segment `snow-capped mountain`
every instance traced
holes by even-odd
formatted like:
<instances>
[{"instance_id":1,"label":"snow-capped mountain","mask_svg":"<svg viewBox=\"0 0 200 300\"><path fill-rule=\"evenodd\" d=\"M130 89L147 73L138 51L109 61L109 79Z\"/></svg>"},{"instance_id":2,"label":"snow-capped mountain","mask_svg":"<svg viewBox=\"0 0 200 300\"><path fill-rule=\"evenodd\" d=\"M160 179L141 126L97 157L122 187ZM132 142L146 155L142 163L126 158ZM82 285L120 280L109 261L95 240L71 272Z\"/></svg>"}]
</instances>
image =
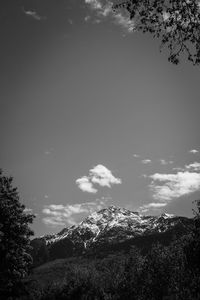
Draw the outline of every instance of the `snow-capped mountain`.
<instances>
[{"instance_id":1,"label":"snow-capped mountain","mask_svg":"<svg viewBox=\"0 0 200 300\"><path fill-rule=\"evenodd\" d=\"M133 212L127 209L114 206L110 206L97 212L94 212L80 223L64 229L56 235L48 235L32 241L32 245L34 248L34 257L39 252L44 255L44 250L46 251L46 255L51 259L94 252L105 250L105 248L115 248L124 245L133 244L140 239L144 240L147 237L159 237L166 233L168 237L170 232L174 234L187 232L188 228L192 222L192 219L167 214L163 214L159 216L145 216L141 215L137 212ZM41 249L42 245L43 252Z\"/></svg>"}]
</instances>

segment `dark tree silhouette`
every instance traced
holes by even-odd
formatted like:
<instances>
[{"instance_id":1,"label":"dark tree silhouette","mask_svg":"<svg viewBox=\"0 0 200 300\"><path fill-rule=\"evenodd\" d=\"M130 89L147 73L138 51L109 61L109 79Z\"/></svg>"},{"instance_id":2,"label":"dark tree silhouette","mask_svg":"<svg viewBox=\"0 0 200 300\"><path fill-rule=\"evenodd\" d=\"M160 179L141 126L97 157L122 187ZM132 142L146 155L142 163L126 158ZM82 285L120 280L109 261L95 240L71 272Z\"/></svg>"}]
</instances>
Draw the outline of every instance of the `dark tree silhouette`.
<instances>
[{"instance_id":1,"label":"dark tree silhouette","mask_svg":"<svg viewBox=\"0 0 200 300\"><path fill-rule=\"evenodd\" d=\"M189 61L196 65L200 64L200 1L198 0L126 0L113 6L114 11L121 9L125 9L129 13L130 17L135 23L135 30L145 33L147 32L153 34L153 37L160 38L161 40L161 44L160 51L163 46L167 46L169 53L168 60L174 64L178 64L182 53L186 54Z\"/></svg>"},{"instance_id":2,"label":"dark tree silhouette","mask_svg":"<svg viewBox=\"0 0 200 300\"><path fill-rule=\"evenodd\" d=\"M16 299L18 293L22 282L21 280L27 275L28 269L32 261L31 256L27 253L29 252L30 236L34 234L28 225L33 222L34 215L26 213L24 205L20 204L17 188L12 188L12 177L3 176L1 169L0 171L0 299Z\"/></svg>"}]
</instances>

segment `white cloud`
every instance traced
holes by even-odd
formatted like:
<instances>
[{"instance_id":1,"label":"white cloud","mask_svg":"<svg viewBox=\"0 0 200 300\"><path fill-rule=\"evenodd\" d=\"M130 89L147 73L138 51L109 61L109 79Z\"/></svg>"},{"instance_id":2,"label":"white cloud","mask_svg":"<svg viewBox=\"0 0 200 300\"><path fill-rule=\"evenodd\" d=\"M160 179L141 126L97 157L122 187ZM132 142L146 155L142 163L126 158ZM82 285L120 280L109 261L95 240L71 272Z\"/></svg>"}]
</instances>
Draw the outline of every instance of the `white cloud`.
<instances>
[{"instance_id":1,"label":"white cloud","mask_svg":"<svg viewBox=\"0 0 200 300\"><path fill-rule=\"evenodd\" d=\"M90 193L97 193L97 189L94 188L92 183L90 182L88 177L87 176L83 176L83 177L76 180L76 182L78 186L82 191Z\"/></svg>"},{"instance_id":2,"label":"white cloud","mask_svg":"<svg viewBox=\"0 0 200 300\"><path fill-rule=\"evenodd\" d=\"M132 32L134 29L134 21L129 19L131 18L129 16L125 11L123 12L121 11L117 13L115 12L113 12L112 5L113 7L113 2L108 0L105 1L101 0L85 0L85 3L89 5L90 5L91 9L96 11L98 17L104 17L102 18L109 17L114 20L114 23L119 25L126 29L128 32Z\"/></svg>"},{"instance_id":3,"label":"white cloud","mask_svg":"<svg viewBox=\"0 0 200 300\"><path fill-rule=\"evenodd\" d=\"M65 205L61 204L55 204L45 205L42 211L42 212L47 216L43 218L43 222L48 226L54 226L54 227L58 226L73 225L77 224L76 220L78 216L82 215L82 214L86 216L91 213L97 210L99 210L106 206L106 202L111 199L109 198L102 198L95 201L94 201L82 203L70 204Z\"/></svg>"},{"instance_id":4,"label":"white cloud","mask_svg":"<svg viewBox=\"0 0 200 300\"><path fill-rule=\"evenodd\" d=\"M141 161L143 164L150 164L151 162L151 160L149 159L145 159Z\"/></svg>"},{"instance_id":5,"label":"white cloud","mask_svg":"<svg viewBox=\"0 0 200 300\"><path fill-rule=\"evenodd\" d=\"M111 188L112 185L117 184L121 184L121 180L120 178L116 178L109 169L104 166L100 164L89 170L89 174L88 176L84 176L76 180L76 182L78 186L82 191L92 193L97 193L98 189L94 188L94 184L97 184L103 187L107 186L107 187Z\"/></svg>"},{"instance_id":6,"label":"white cloud","mask_svg":"<svg viewBox=\"0 0 200 300\"><path fill-rule=\"evenodd\" d=\"M161 166L162 165L164 165L173 164L174 162L170 160L171 161L168 161L164 159L160 159Z\"/></svg>"},{"instance_id":7,"label":"white cloud","mask_svg":"<svg viewBox=\"0 0 200 300\"><path fill-rule=\"evenodd\" d=\"M104 166L99 164L100 165L95 166L94 168L90 170L90 178L93 183L96 183L100 185L101 186L106 186L110 188L111 186L112 185L117 184L121 184L121 179L114 177L111 171Z\"/></svg>"},{"instance_id":8,"label":"white cloud","mask_svg":"<svg viewBox=\"0 0 200 300\"><path fill-rule=\"evenodd\" d=\"M139 211L143 213L149 211L151 209L155 210L159 210L166 206L168 204L163 202L162 203L156 202L152 202L141 206L139 209Z\"/></svg>"},{"instance_id":9,"label":"white cloud","mask_svg":"<svg viewBox=\"0 0 200 300\"><path fill-rule=\"evenodd\" d=\"M188 152L194 154L200 153L199 152L199 151L195 149L193 149Z\"/></svg>"},{"instance_id":10,"label":"white cloud","mask_svg":"<svg viewBox=\"0 0 200 300\"><path fill-rule=\"evenodd\" d=\"M200 188L200 173L184 171L182 171L175 174L164 174L156 173L152 175L148 176L153 180L150 186L151 190L152 190L154 199L163 201L167 201L195 192L199 190Z\"/></svg>"},{"instance_id":11,"label":"white cloud","mask_svg":"<svg viewBox=\"0 0 200 300\"><path fill-rule=\"evenodd\" d=\"M137 154L133 154L133 157L138 158L141 156Z\"/></svg>"},{"instance_id":12,"label":"white cloud","mask_svg":"<svg viewBox=\"0 0 200 300\"><path fill-rule=\"evenodd\" d=\"M63 226L66 224L62 221L62 217L58 217L60 216L56 217L49 217L43 218L43 223L48 226L55 227L59 226Z\"/></svg>"},{"instance_id":13,"label":"white cloud","mask_svg":"<svg viewBox=\"0 0 200 300\"><path fill-rule=\"evenodd\" d=\"M192 163L188 165L185 166L186 169L196 171L200 171L200 163L199 162L195 162L193 163Z\"/></svg>"},{"instance_id":14,"label":"white cloud","mask_svg":"<svg viewBox=\"0 0 200 300\"><path fill-rule=\"evenodd\" d=\"M46 17L41 16L34 10L25 10L23 7L23 10L24 14L30 17L31 17L36 20L40 21L41 20L46 19Z\"/></svg>"},{"instance_id":15,"label":"white cloud","mask_svg":"<svg viewBox=\"0 0 200 300\"><path fill-rule=\"evenodd\" d=\"M91 5L91 8L97 10L101 10L102 9L102 5L100 1L98 0L85 0L85 3Z\"/></svg>"}]
</instances>

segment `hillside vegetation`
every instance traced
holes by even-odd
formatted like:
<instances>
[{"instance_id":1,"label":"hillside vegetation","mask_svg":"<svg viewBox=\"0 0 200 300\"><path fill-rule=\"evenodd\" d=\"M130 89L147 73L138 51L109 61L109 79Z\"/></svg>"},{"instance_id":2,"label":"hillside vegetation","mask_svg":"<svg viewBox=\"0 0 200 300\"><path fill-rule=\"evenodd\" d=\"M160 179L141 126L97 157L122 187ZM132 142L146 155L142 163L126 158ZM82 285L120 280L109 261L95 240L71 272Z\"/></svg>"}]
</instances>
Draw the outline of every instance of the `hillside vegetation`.
<instances>
[{"instance_id":1,"label":"hillside vegetation","mask_svg":"<svg viewBox=\"0 0 200 300\"><path fill-rule=\"evenodd\" d=\"M56 260L43 265L34 269L26 284L26 294L20 299L55 300L73 299L94 300L128 299L143 300L200 300L200 219L199 211L194 219L194 225L191 232L175 240L169 246L164 246L158 243L153 246L147 253L143 254L137 247L133 247L128 253L120 252L114 252L103 258L81 258L81 257Z\"/></svg>"}]
</instances>

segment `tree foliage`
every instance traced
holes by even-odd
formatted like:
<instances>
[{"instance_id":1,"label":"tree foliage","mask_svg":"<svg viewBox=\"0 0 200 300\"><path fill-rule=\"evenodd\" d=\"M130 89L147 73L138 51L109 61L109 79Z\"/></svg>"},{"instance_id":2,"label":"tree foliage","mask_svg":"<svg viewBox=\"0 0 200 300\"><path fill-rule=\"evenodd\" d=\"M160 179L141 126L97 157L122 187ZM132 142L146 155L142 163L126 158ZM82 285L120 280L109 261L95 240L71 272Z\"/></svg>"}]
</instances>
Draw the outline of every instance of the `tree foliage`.
<instances>
[{"instance_id":1,"label":"tree foliage","mask_svg":"<svg viewBox=\"0 0 200 300\"><path fill-rule=\"evenodd\" d=\"M144 33L148 32L154 35L152 36L161 39L161 49L165 46L168 48L169 52L168 60L174 64L178 64L182 53L186 54L188 60L197 66L200 62L200 0L126 0L112 7L115 10L124 9L128 12L130 19L134 21L136 31L141 31Z\"/></svg>"},{"instance_id":2,"label":"tree foliage","mask_svg":"<svg viewBox=\"0 0 200 300\"><path fill-rule=\"evenodd\" d=\"M17 291L19 288L21 281L27 274L29 266L32 260L30 255L27 253L29 252L30 236L34 234L28 225L32 223L34 216L31 214L27 214L25 210L25 206L20 203L17 188L12 188L12 177L3 176L1 169L0 172L0 291L1 299L6 299L10 297L10 299L16 299Z\"/></svg>"}]
</instances>

